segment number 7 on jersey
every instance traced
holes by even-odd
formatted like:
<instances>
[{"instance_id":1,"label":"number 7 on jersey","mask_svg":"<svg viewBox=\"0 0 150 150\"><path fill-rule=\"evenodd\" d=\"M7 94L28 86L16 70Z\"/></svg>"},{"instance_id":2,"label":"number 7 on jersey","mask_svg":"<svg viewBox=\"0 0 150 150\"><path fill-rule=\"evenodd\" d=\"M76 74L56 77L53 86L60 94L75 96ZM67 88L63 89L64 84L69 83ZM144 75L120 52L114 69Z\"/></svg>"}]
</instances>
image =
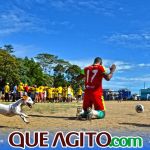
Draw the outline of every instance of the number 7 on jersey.
<instances>
[{"instance_id":1,"label":"number 7 on jersey","mask_svg":"<svg viewBox=\"0 0 150 150\"><path fill-rule=\"evenodd\" d=\"M92 82L96 76L98 72L98 70L94 69L96 70L89 71L91 70L87 70L87 83L91 82L92 84ZM92 73L91 80L90 77L90 73Z\"/></svg>"}]
</instances>

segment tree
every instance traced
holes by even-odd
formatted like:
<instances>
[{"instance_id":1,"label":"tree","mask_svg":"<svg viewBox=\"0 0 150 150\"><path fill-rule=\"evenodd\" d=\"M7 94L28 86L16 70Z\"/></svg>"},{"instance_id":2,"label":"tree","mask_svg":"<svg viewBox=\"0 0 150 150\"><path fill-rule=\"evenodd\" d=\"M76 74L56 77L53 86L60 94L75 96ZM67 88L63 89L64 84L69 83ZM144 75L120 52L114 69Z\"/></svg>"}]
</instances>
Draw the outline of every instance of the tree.
<instances>
[{"instance_id":1,"label":"tree","mask_svg":"<svg viewBox=\"0 0 150 150\"><path fill-rule=\"evenodd\" d=\"M35 58L40 64L41 65L43 70L45 73L49 73L50 75L52 68L53 70L53 65L55 64L58 57L57 56L45 53L41 53L43 54L38 54Z\"/></svg>"},{"instance_id":2,"label":"tree","mask_svg":"<svg viewBox=\"0 0 150 150\"><path fill-rule=\"evenodd\" d=\"M54 69L54 76L56 76L60 74L64 74L65 70L65 66L64 68L63 65L59 64L55 66Z\"/></svg>"},{"instance_id":3,"label":"tree","mask_svg":"<svg viewBox=\"0 0 150 150\"><path fill-rule=\"evenodd\" d=\"M77 89L78 85L83 85L83 81L79 81L77 84L76 78L79 74L80 76L81 71L81 68L79 66L75 65L71 65L71 67L70 65L66 71L66 78L71 85L72 85L75 90Z\"/></svg>"},{"instance_id":4,"label":"tree","mask_svg":"<svg viewBox=\"0 0 150 150\"><path fill-rule=\"evenodd\" d=\"M44 74L41 79L41 84L39 85L43 85L43 84L47 86L53 86L54 84L54 77L47 74Z\"/></svg>"},{"instance_id":5,"label":"tree","mask_svg":"<svg viewBox=\"0 0 150 150\"><path fill-rule=\"evenodd\" d=\"M81 68L80 67L76 65L72 65L67 61L63 59L58 59L58 57L54 55L45 53L39 54L34 58L29 59L28 57L22 58L18 58L11 53L15 52L13 50L13 46L11 45L4 45L4 47L0 49L0 86L4 86L5 83L8 82L11 84L19 84L19 82L22 82L27 83L30 85L49 85L49 86L53 85L57 87L60 86L65 86L71 83L74 88L75 88L82 83L77 83L75 79L80 73L81 72ZM37 61L34 60L36 59Z\"/></svg>"},{"instance_id":6,"label":"tree","mask_svg":"<svg viewBox=\"0 0 150 150\"><path fill-rule=\"evenodd\" d=\"M69 81L73 81L71 80L75 79L75 77L77 77L81 72L81 68L79 66L75 65L71 65L71 67L70 65L66 71L67 76L66 76Z\"/></svg>"},{"instance_id":7,"label":"tree","mask_svg":"<svg viewBox=\"0 0 150 150\"><path fill-rule=\"evenodd\" d=\"M69 83L68 82L65 77L66 73L65 73L68 68L70 65L70 63L69 62L62 59L57 59L56 64L56 65L53 70L54 72L54 86L58 87L59 86L65 86Z\"/></svg>"},{"instance_id":8,"label":"tree","mask_svg":"<svg viewBox=\"0 0 150 150\"><path fill-rule=\"evenodd\" d=\"M56 63L62 65L64 67L68 67L72 65L67 61L66 61L63 59L58 59L57 58Z\"/></svg>"},{"instance_id":9,"label":"tree","mask_svg":"<svg viewBox=\"0 0 150 150\"><path fill-rule=\"evenodd\" d=\"M18 68L18 64L16 58L11 55L8 51L1 49L0 50L0 71L1 83L2 81L1 86L5 86L3 85L7 82L13 83L14 81L17 82L19 81L19 76L18 72L19 72Z\"/></svg>"},{"instance_id":10,"label":"tree","mask_svg":"<svg viewBox=\"0 0 150 150\"><path fill-rule=\"evenodd\" d=\"M6 45L5 44L3 49L7 51L9 53L13 53L14 51L14 49L12 45L10 44Z\"/></svg>"},{"instance_id":11,"label":"tree","mask_svg":"<svg viewBox=\"0 0 150 150\"><path fill-rule=\"evenodd\" d=\"M65 79L64 75L60 74L56 76L54 76L54 87L59 87L60 86L64 87L64 86L68 85L68 81Z\"/></svg>"},{"instance_id":12,"label":"tree","mask_svg":"<svg viewBox=\"0 0 150 150\"><path fill-rule=\"evenodd\" d=\"M44 74L42 69L39 63L35 62L33 58L29 59L28 57L23 58L25 59L20 59L19 57L18 61L19 63L19 67L20 73L19 71L20 78L22 82L27 83L31 85L52 85L53 83L53 78L51 76Z\"/></svg>"},{"instance_id":13,"label":"tree","mask_svg":"<svg viewBox=\"0 0 150 150\"><path fill-rule=\"evenodd\" d=\"M60 86L64 86L66 83L65 76L64 75L65 71L65 67L63 65L59 64L55 66L54 69L54 86L56 87Z\"/></svg>"}]
</instances>

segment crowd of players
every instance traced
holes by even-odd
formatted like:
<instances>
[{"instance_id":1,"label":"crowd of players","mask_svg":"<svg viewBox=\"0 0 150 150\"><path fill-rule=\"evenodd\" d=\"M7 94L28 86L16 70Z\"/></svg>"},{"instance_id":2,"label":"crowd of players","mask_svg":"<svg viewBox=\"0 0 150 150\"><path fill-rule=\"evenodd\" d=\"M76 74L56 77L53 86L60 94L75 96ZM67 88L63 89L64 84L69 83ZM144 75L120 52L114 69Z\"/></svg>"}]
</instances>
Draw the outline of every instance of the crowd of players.
<instances>
[{"instance_id":1,"label":"crowd of players","mask_svg":"<svg viewBox=\"0 0 150 150\"><path fill-rule=\"evenodd\" d=\"M72 102L72 101L77 99L77 101L82 99L83 92L81 86L79 86L76 92L73 89L71 85L64 87L60 86L56 88L57 87L42 86L32 85L34 86L29 86L26 84L21 83L12 87L11 88L8 82L1 91L0 94L0 99L1 99L7 102L11 101L15 101L19 99L24 95L27 95L31 97L36 103L43 102Z\"/></svg>"}]
</instances>

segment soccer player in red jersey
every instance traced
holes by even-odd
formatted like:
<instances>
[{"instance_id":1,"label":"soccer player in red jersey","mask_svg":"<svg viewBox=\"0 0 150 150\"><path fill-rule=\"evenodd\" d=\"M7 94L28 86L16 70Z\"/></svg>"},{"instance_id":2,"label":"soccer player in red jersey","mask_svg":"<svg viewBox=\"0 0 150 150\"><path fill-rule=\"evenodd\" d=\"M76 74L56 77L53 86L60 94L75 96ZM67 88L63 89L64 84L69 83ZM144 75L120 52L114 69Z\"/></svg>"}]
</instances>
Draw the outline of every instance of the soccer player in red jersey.
<instances>
[{"instance_id":1,"label":"soccer player in red jersey","mask_svg":"<svg viewBox=\"0 0 150 150\"><path fill-rule=\"evenodd\" d=\"M91 119L93 115L95 116L99 119L101 119L105 117L105 106L103 97L102 80L103 78L108 81L112 78L113 74L116 69L116 66L113 64L110 68L110 73L106 73L105 69L102 65L102 59L98 57L96 58L95 59L93 65L84 68L84 69L81 74L77 77L77 80L85 78L85 90L83 104L83 110L85 110L80 113L80 118L81 116L84 118ZM94 110L90 109L92 108L92 105L94 105Z\"/></svg>"}]
</instances>

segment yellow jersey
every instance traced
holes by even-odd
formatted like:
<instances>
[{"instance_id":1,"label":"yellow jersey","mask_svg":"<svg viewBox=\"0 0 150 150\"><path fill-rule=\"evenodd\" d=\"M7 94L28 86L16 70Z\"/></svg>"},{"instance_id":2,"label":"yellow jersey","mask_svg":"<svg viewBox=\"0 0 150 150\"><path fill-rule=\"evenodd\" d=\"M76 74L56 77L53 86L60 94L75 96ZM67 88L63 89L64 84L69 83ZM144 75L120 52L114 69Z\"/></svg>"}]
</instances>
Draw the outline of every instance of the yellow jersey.
<instances>
[{"instance_id":1,"label":"yellow jersey","mask_svg":"<svg viewBox=\"0 0 150 150\"><path fill-rule=\"evenodd\" d=\"M19 85L17 89L19 93L20 92L23 92L24 90L24 88L22 84L20 85Z\"/></svg>"},{"instance_id":2,"label":"yellow jersey","mask_svg":"<svg viewBox=\"0 0 150 150\"><path fill-rule=\"evenodd\" d=\"M57 88L58 94L62 94L63 88L61 86Z\"/></svg>"},{"instance_id":3,"label":"yellow jersey","mask_svg":"<svg viewBox=\"0 0 150 150\"><path fill-rule=\"evenodd\" d=\"M33 95L35 92L35 88L34 87L30 87L29 90Z\"/></svg>"},{"instance_id":4,"label":"yellow jersey","mask_svg":"<svg viewBox=\"0 0 150 150\"><path fill-rule=\"evenodd\" d=\"M77 92L78 95L82 95L82 92L83 94L82 88L79 88Z\"/></svg>"},{"instance_id":5,"label":"yellow jersey","mask_svg":"<svg viewBox=\"0 0 150 150\"><path fill-rule=\"evenodd\" d=\"M39 87L39 92L43 92L44 91L44 87L42 86Z\"/></svg>"},{"instance_id":6,"label":"yellow jersey","mask_svg":"<svg viewBox=\"0 0 150 150\"><path fill-rule=\"evenodd\" d=\"M58 89L56 88L55 87L54 92L55 97L58 97Z\"/></svg>"},{"instance_id":7,"label":"yellow jersey","mask_svg":"<svg viewBox=\"0 0 150 150\"><path fill-rule=\"evenodd\" d=\"M9 93L10 92L10 88L9 85L5 85L4 90L5 93Z\"/></svg>"},{"instance_id":8,"label":"yellow jersey","mask_svg":"<svg viewBox=\"0 0 150 150\"><path fill-rule=\"evenodd\" d=\"M39 92L39 88L37 87L36 86L35 90L38 94Z\"/></svg>"},{"instance_id":9,"label":"yellow jersey","mask_svg":"<svg viewBox=\"0 0 150 150\"><path fill-rule=\"evenodd\" d=\"M62 96L65 98L67 98L67 87L64 87L62 91Z\"/></svg>"},{"instance_id":10,"label":"yellow jersey","mask_svg":"<svg viewBox=\"0 0 150 150\"><path fill-rule=\"evenodd\" d=\"M48 88L47 91L47 97L49 98L53 98L53 89L52 88Z\"/></svg>"}]
</instances>

